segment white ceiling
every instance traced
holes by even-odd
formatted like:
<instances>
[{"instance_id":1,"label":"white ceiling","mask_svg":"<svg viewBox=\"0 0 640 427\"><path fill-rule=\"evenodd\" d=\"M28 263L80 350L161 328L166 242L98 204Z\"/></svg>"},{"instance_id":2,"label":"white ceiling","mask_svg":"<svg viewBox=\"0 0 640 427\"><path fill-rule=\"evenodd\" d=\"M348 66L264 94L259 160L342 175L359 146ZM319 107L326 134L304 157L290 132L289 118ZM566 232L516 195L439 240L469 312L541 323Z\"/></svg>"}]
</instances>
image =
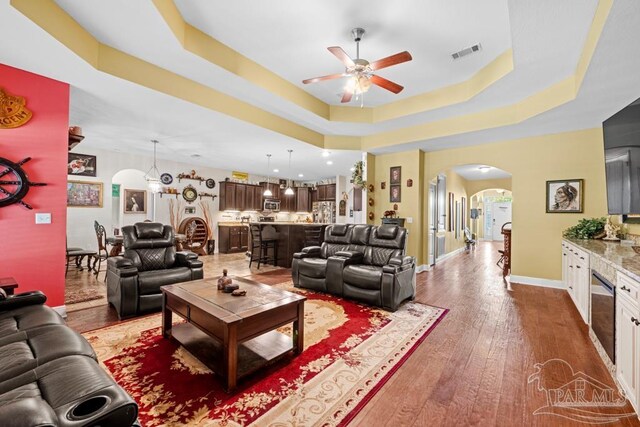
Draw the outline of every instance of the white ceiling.
<instances>
[{"instance_id":1,"label":"white ceiling","mask_svg":"<svg viewBox=\"0 0 640 427\"><path fill-rule=\"evenodd\" d=\"M380 75L406 86L398 97L381 90L366 94L366 106L384 104L466 79L511 46L514 54L514 71L467 102L375 124L330 122L188 52L181 47L152 3L121 0L56 0L59 5L99 40L113 47L327 135L365 135L455 117L515 103L573 74L597 5L597 0L475 1L442 2L413 0L400 3L373 0L366 3L340 2L336 0L257 2L213 2L202 0L175 0L186 21L322 100L336 105L340 88L329 83L302 85L301 79L342 71L339 62L325 48L337 44L353 55L354 48L349 29L362 25L367 31L361 44L362 56L372 60L404 50L411 51L414 61L380 71ZM286 170L287 149L294 149L292 179L302 170L306 179L317 179L348 172L350 165L361 157L359 152L332 152L333 166L327 166L319 148L97 71L8 4L7 0L0 3L0 62L71 83L71 123L82 126L86 135L85 146L147 154L153 151L149 139L160 139L159 157L261 174L266 173L265 153L271 152L282 176ZM460 134L374 150L374 154L418 148L428 151L598 126L606 118L640 96L640 56L631 54L640 38L640 1L616 0L576 100L515 125ZM480 54L452 62L450 53L478 42L484 44ZM189 157L195 153L203 155L197 161Z\"/></svg>"},{"instance_id":2,"label":"white ceiling","mask_svg":"<svg viewBox=\"0 0 640 427\"><path fill-rule=\"evenodd\" d=\"M500 169L488 165L478 164L470 164L466 165L459 165L451 169L466 180L471 181L494 179L502 179L511 178L511 174ZM479 169L482 167L489 167L489 169Z\"/></svg>"}]
</instances>

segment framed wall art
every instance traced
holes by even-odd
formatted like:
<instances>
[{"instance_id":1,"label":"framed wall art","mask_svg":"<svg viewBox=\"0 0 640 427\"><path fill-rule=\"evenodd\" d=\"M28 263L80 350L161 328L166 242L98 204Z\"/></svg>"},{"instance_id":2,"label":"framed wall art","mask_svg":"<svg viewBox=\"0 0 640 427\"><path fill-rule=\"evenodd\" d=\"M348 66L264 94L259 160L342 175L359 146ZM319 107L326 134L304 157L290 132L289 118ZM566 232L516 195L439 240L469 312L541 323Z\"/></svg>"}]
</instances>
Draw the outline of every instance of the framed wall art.
<instances>
[{"instance_id":1,"label":"framed wall art","mask_svg":"<svg viewBox=\"0 0 640 427\"><path fill-rule=\"evenodd\" d=\"M393 203L400 203L401 201L401 186L399 185L390 185L390 202Z\"/></svg>"},{"instance_id":2,"label":"framed wall art","mask_svg":"<svg viewBox=\"0 0 640 427\"><path fill-rule=\"evenodd\" d=\"M464 231L467 226L467 211L466 198L462 196L461 201L461 231L464 232Z\"/></svg>"},{"instance_id":3,"label":"framed wall art","mask_svg":"<svg viewBox=\"0 0 640 427\"><path fill-rule=\"evenodd\" d=\"M583 179L569 179L567 180L554 180L546 182L546 213L583 213Z\"/></svg>"},{"instance_id":4,"label":"framed wall art","mask_svg":"<svg viewBox=\"0 0 640 427\"><path fill-rule=\"evenodd\" d=\"M83 176L88 176L95 177L97 172L96 161L96 156L68 152L68 163L67 165L68 175Z\"/></svg>"},{"instance_id":5,"label":"framed wall art","mask_svg":"<svg viewBox=\"0 0 640 427\"><path fill-rule=\"evenodd\" d=\"M103 182L73 181L68 181L67 186L67 207L82 207L101 208L103 205Z\"/></svg>"},{"instance_id":6,"label":"framed wall art","mask_svg":"<svg viewBox=\"0 0 640 427\"><path fill-rule=\"evenodd\" d=\"M450 232L454 231L455 225L454 218L455 210L454 212L455 207L454 202L454 195L451 191L448 194L448 230L446 230Z\"/></svg>"},{"instance_id":7,"label":"framed wall art","mask_svg":"<svg viewBox=\"0 0 640 427\"><path fill-rule=\"evenodd\" d=\"M147 204L147 190L125 189L124 192L124 213L133 214L139 214L146 213L147 209L146 202Z\"/></svg>"},{"instance_id":8,"label":"framed wall art","mask_svg":"<svg viewBox=\"0 0 640 427\"><path fill-rule=\"evenodd\" d=\"M390 167L390 184L393 185L397 185L401 184L401 166Z\"/></svg>"}]
</instances>

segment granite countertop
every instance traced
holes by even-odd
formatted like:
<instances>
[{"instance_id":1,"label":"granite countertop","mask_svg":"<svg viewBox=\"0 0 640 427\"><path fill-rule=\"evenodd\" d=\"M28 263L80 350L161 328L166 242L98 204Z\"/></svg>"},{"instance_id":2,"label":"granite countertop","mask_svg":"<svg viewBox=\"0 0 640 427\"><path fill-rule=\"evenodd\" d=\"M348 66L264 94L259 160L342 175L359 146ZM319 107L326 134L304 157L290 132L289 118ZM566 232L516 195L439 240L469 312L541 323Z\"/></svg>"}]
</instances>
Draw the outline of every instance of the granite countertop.
<instances>
[{"instance_id":1,"label":"granite countertop","mask_svg":"<svg viewBox=\"0 0 640 427\"><path fill-rule=\"evenodd\" d=\"M248 226L249 224L236 221L230 221L224 222L220 221L219 223L218 221L218 226L226 227L237 226Z\"/></svg>"},{"instance_id":2,"label":"granite countertop","mask_svg":"<svg viewBox=\"0 0 640 427\"><path fill-rule=\"evenodd\" d=\"M640 282L640 254L636 253L631 246L622 246L618 241L590 240L586 240L569 238L565 238L565 240L591 253L600 257L605 260L614 267L630 276Z\"/></svg>"}]
</instances>

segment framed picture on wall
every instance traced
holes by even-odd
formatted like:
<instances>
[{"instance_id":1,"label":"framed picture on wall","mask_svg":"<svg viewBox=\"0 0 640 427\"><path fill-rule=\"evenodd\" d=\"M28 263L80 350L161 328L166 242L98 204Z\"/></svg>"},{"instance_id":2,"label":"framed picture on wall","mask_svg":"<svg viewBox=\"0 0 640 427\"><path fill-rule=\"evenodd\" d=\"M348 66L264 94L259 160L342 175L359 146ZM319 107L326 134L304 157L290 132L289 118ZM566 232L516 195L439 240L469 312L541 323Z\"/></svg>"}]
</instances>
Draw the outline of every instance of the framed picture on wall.
<instances>
[{"instance_id":1,"label":"framed picture on wall","mask_svg":"<svg viewBox=\"0 0 640 427\"><path fill-rule=\"evenodd\" d=\"M124 213L135 214L139 214L146 213L147 209L146 203L147 201L147 190L124 189Z\"/></svg>"},{"instance_id":2,"label":"framed picture on wall","mask_svg":"<svg viewBox=\"0 0 640 427\"><path fill-rule=\"evenodd\" d=\"M450 232L454 231L455 226L454 217L455 213L454 208L455 210L454 199L454 195L451 191L448 194L448 230L446 230Z\"/></svg>"},{"instance_id":3,"label":"framed picture on wall","mask_svg":"<svg viewBox=\"0 0 640 427\"><path fill-rule=\"evenodd\" d=\"M555 180L546 182L546 213L583 213L583 179L569 179L567 180Z\"/></svg>"},{"instance_id":4,"label":"framed picture on wall","mask_svg":"<svg viewBox=\"0 0 640 427\"><path fill-rule=\"evenodd\" d=\"M103 186L102 182L74 181L68 181L67 186L67 207L86 207L101 208L103 205Z\"/></svg>"},{"instance_id":5,"label":"framed picture on wall","mask_svg":"<svg viewBox=\"0 0 640 427\"><path fill-rule=\"evenodd\" d=\"M88 176L95 177L97 172L96 161L96 156L68 152L68 162L67 167L68 171L68 175L83 176Z\"/></svg>"},{"instance_id":6,"label":"framed picture on wall","mask_svg":"<svg viewBox=\"0 0 640 427\"><path fill-rule=\"evenodd\" d=\"M467 208L466 203L466 198L462 196L461 201L461 231L464 232L464 230L467 226L467 216L466 212Z\"/></svg>"},{"instance_id":7,"label":"framed picture on wall","mask_svg":"<svg viewBox=\"0 0 640 427\"><path fill-rule=\"evenodd\" d=\"M390 184L393 185L397 184L401 184L401 166L397 166L395 167L391 167L390 170Z\"/></svg>"},{"instance_id":8,"label":"framed picture on wall","mask_svg":"<svg viewBox=\"0 0 640 427\"><path fill-rule=\"evenodd\" d=\"M399 185L390 185L390 202L393 203L400 203L401 201L401 186Z\"/></svg>"},{"instance_id":9,"label":"framed picture on wall","mask_svg":"<svg viewBox=\"0 0 640 427\"><path fill-rule=\"evenodd\" d=\"M461 203L459 202L455 202L455 210L456 208L455 215L455 238L459 240L461 233Z\"/></svg>"}]
</instances>

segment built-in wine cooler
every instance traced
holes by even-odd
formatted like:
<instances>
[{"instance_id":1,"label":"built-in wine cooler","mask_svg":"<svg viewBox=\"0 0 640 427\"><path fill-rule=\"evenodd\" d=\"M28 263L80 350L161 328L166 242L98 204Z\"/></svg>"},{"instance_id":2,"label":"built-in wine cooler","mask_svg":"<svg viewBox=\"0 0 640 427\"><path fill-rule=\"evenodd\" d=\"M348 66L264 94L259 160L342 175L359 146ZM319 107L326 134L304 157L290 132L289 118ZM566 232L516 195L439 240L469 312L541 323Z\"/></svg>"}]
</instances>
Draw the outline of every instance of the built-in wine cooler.
<instances>
[{"instance_id":1,"label":"built-in wine cooler","mask_svg":"<svg viewBox=\"0 0 640 427\"><path fill-rule=\"evenodd\" d=\"M615 363L615 298L615 287L606 279L594 270L592 270L591 281L591 327L611 361Z\"/></svg>"}]
</instances>

